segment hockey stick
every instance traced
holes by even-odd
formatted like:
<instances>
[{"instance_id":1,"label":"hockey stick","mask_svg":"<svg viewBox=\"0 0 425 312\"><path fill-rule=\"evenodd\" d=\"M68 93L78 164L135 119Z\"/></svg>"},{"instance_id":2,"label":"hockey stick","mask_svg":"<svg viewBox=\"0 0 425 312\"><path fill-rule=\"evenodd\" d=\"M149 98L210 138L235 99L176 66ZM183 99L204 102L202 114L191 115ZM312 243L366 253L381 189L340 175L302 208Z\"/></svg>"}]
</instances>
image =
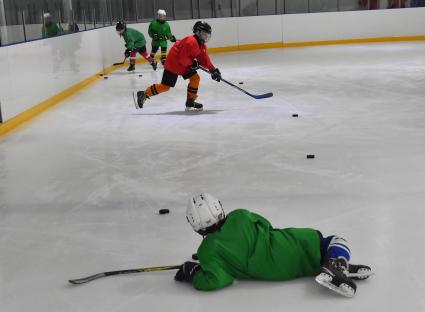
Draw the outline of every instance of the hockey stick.
<instances>
[{"instance_id":1,"label":"hockey stick","mask_svg":"<svg viewBox=\"0 0 425 312\"><path fill-rule=\"evenodd\" d=\"M182 265L176 265L172 266L165 266L153 267L134 269L122 270L105 272L96 274L86 277L77 279L69 280L69 283L77 285L89 282L94 280L97 279L108 276L124 274L136 273L145 272L154 272L168 270L173 270L177 269Z\"/></svg>"},{"instance_id":2,"label":"hockey stick","mask_svg":"<svg viewBox=\"0 0 425 312\"><path fill-rule=\"evenodd\" d=\"M127 58L126 56L123 61L124 62L114 63L113 66L123 65L125 62Z\"/></svg>"},{"instance_id":3,"label":"hockey stick","mask_svg":"<svg viewBox=\"0 0 425 312\"><path fill-rule=\"evenodd\" d=\"M273 93L271 92L263 94L257 95L252 94L241 88L226 80L222 78L220 80L231 86L252 97L256 99L261 99L268 98L273 96ZM200 69L208 73L210 73L211 72L207 69L201 66L199 66Z\"/></svg>"}]
</instances>

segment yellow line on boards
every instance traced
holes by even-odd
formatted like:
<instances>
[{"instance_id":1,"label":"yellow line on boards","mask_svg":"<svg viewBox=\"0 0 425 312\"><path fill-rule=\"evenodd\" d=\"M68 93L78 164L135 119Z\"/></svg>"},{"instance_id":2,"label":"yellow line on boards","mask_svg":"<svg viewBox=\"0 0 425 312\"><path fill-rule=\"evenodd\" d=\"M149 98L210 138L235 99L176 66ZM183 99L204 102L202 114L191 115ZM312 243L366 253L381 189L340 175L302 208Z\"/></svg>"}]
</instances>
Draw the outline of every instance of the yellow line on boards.
<instances>
[{"instance_id":1,"label":"yellow line on boards","mask_svg":"<svg viewBox=\"0 0 425 312\"><path fill-rule=\"evenodd\" d=\"M0 123L0 137L11 131L26 122L34 118L51 107L68 98L90 85L99 79L99 75L101 74L105 75L126 65L121 65L117 66L111 66L96 74L76 84L40 103L12 118L3 123ZM342 44L371 43L407 41L414 41L425 40L425 35L423 36L387 37L379 38L366 38L352 39L330 40L303 42L297 42L291 43L279 42L237 45L238 46L232 46L212 48L208 48L208 53L216 53L242 51L261 49L280 48L302 47L311 46ZM137 63L147 62L144 59L138 59Z\"/></svg>"},{"instance_id":2,"label":"yellow line on boards","mask_svg":"<svg viewBox=\"0 0 425 312\"><path fill-rule=\"evenodd\" d=\"M115 70L114 66L110 66L101 72L86 79L74 85L38 104L25 111L14 117L0 124L0 137L11 131L19 126L24 123L31 120L46 110L53 106L77 93L83 89L89 86L93 83L98 79L100 74L104 75L109 73Z\"/></svg>"}]
</instances>

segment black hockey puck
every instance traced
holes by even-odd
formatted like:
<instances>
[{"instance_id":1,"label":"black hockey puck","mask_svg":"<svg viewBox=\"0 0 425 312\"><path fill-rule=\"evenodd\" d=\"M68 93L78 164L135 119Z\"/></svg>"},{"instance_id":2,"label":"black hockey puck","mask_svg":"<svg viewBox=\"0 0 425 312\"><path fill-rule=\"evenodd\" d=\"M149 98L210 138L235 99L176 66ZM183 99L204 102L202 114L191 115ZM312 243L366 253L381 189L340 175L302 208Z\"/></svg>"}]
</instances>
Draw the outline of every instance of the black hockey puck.
<instances>
[{"instance_id":1,"label":"black hockey puck","mask_svg":"<svg viewBox=\"0 0 425 312\"><path fill-rule=\"evenodd\" d=\"M292 117L298 117L298 114L292 114Z\"/></svg>"},{"instance_id":2,"label":"black hockey puck","mask_svg":"<svg viewBox=\"0 0 425 312\"><path fill-rule=\"evenodd\" d=\"M239 82L239 84L244 84L244 82Z\"/></svg>"},{"instance_id":3,"label":"black hockey puck","mask_svg":"<svg viewBox=\"0 0 425 312\"><path fill-rule=\"evenodd\" d=\"M308 159L314 159L315 157L315 155L313 154L309 154L305 157Z\"/></svg>"},{"instance_id":4,"label":"black hockey puck","mask_svg":"<svg viewBox=\"0 0 425 312\"><path fill-rule=\"evenodd\" d=\"M139 74L139 77L143 77L143 75L141 74Z\"/></svg>"},{"instance_id":5,"label":"black hockey puck","mask_svg":"<svg viewBox=\"0 0 425 312\"><path fill-rule=\"evenodd\" d=\"M194 254L192 254L192 259L195 260L199 260L199 259L196 253Z\"/></svg>"},{"instance_id":6,"label":"black hockey puck","mask_svg":"<svg viewBox=\"0 0 425 312\"><path fill-rule=\"evenodd\" d=\"M169 209L160 209L159 212L159 214L168 214L169 213Z\"/></svg>"},{"instance_id":7,"label":"black hockey puck","mask_svg":"<svg viewBox=\"0 0 425 312\"><path fill-rule=\"evenodd\" d=\"M102 78L107 79L110 77L105 76Z\"/></svg>"}]
</instances>

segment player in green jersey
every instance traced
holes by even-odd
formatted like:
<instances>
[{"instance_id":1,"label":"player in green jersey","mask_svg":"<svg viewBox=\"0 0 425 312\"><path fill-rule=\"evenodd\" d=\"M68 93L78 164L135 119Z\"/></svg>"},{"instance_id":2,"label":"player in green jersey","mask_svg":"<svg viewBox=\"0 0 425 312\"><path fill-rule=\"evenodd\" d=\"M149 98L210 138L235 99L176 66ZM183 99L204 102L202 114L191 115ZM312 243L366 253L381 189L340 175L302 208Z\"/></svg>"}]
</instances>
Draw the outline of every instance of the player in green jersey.
<instances>
[{"instance_id":1,"label":"player in green jersey","mask_svg":"<svg viewBox=\"0 0 425 312\"><path fill-rule=\"evenodd\" d=\"M160 59L163 66L165 63L167 51L167 40L170 40L172 42L176 42L176 37L172 34L171 29L169 24L166 20L166 14L165 10L161 9L157 11L157 18L150 23L148 30L149 35L152 39L152 49L150 55L154 59L155 55L159 48L161 48L161 55Z\"/></svg>"},{"instance_id":2,"label":"player in green jersey","mask_svg":"<svg viewBox=\"0 0 425 312\"><path fill-rule=\"evenodd\" d=\"M356 291L356 285L352 279L366 279L373 273L370 267L363 265L354 265L349 263L351 253L345 239L336 235L325 237L317 230L309 228L287 228L283 229L273 228L269 221L257 214L244 209L238 209L231 212L226 216L220 201L208 193L203 193L189 199L186 215L188 221L196 232L204 237L202 242L197 252L199 263L188 261L181 266L175 276L176 281L188 281L198 290L214 290L223 288L231 284L236 279L286 280L306 276L316 276L316 281L322 285L346 297L353 297Z\"/></svg>"},{"instance_id":3,"label":"player in green jersey","mask_svg":"<svg viewBox=\"0 0 425 312\"><path fill-rule=\"evenodd\" d=\"M116 25L116 30L119 36L124 38L126 50L124 51L125 58L129 58L130 64L127 70L131 72L135 70L136 57L137 53L141 54L150 64L155 71L157 68L157 64L151 56L147 54L146 47L146 41L144 35L136 29L130 28L123 22L118 22Z\"/></svg>"}]
</instances>

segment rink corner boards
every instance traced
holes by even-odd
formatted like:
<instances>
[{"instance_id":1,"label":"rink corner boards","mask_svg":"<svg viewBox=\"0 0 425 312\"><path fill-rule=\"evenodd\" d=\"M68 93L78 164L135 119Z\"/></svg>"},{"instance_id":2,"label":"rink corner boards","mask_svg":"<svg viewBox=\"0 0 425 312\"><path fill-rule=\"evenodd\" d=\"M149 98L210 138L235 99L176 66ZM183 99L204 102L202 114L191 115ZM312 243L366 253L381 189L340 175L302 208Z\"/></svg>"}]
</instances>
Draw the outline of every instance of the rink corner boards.
<instances>
[{"instance_id":1,"label":"rink corner boards","mask_svg":"<svg viewBox=\"0 0 425 312\"><path fill-rule=\"evenodd\" d=\"M93 83L98 80L101 75L105 75L126 65L125 64L117 66L111 66L70 87L40 103L34 106L14 117L4 122L0 121L0 137L18 127L22 124L34 118L46 110L77 93L81 90L89 86ZM215 53L232 52L254 50L261 49L282 48L301 47L327 45L344 44L374 43L387 42L412 41L425 41L425 35L418 36L389 37L373 38L344 39L336 40L328 40L304 42L292 42L294 43L278 42L249 44L245 44L234 46L221 47L213 48L208 48L208 53ZM145 62L145 59L140 59L136 62Z\"/></svg>"},{"instance_id":2,"label":"rink corner boards","mask_svg":"<svg viewBox=\"0 0 425 312\"><path fill-rule=\"evenodd\" d=\"M33 119L39 115L43 112L75 94L87 87L99 79L100 75L104 75L109 73L113 71L119 67L115 66L111 66L99 72L82 81L43 101L28 109L14 117L3 122L0 121L0 137L1 137L18 127L24 123Z\"/></svg>"}]
</instances>

